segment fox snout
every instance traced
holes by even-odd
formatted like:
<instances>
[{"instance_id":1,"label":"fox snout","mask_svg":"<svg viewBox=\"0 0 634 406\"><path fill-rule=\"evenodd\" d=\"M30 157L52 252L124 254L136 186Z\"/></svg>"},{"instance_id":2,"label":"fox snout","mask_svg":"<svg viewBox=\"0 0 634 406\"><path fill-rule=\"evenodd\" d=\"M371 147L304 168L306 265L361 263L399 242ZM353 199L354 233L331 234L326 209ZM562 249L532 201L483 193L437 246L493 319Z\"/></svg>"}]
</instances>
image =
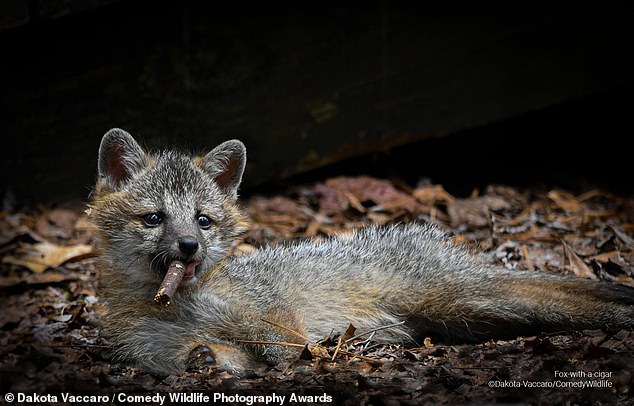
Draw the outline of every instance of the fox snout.
<instances>
[{"instance_id":1,"label":"fox snout","mask_svg":"<svg viewBox=\"0 0 634 406\"><path fill-rule=\"evenodd\" d=\"M190 235L186 235L181 237L177 240L178 250L184 255L188 257L192 256L198 251L199 245L198 239L195 237Z\"/></svg>"},{"instance_id":2,"label":"fox snout","mask_svg":"<svg viewBox=\"0 0 634 406\"><path fill-rule=\"evenodd\" d=\"M171 261L171 259L177 259L186 263L195 262L201 262L205 257L204 243L199 236L194 235L190 233L186 233L184 234L177 234L173 239L167 251L167 255Z\"/></svg>"},{"instance_id":3,"label":"fox snout","mask_svg":"<svg viewBox=\"0 0 634 406\"><path fill-rule=\"evenodd\" d=\"M206 258L205 242L202 240L202 236L198 236L191 232L193 230L182 230L179 232L172 227L166 229L167 236L163 239L163 244L159 244L158 250L150 254L150 265L156 272L159 280L162 280L167 272L170 263L174 260L178 260L184 263L186 267L184 281L192 280L197 275L200 270L200 264L204 262Z\"/></svg>"}]
</instances>

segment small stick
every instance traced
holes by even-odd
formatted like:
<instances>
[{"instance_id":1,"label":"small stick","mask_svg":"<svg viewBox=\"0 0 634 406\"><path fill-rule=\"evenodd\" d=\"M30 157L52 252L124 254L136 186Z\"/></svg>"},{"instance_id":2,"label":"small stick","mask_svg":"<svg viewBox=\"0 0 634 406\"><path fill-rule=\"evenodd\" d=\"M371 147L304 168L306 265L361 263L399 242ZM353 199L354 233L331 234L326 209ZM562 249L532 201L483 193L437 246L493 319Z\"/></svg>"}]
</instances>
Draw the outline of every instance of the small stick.
<instances>
[{"instance_id":1,"label":"small stick","mask_svg":"<svg viewBox=\"0 0 634 406\"><path fill-rule=\"evenodd\" d=\"M365 340L360 343L363 344L363 349L360 351L363 352L367 351L367 350L376 332L372 332L370 336Z\"/></svg>"},{"instance_id":2,"label":"small stick","mask_svg":"<svg viewBox=\"0 0 634 406\"><path fill-rule=\"evenodd\" d=\"M337 345L333 354L332 357L331 361L335 361L337 354L338 354L342 344L344 341L342 337L339 337Z\"/></svg>"},{"instance_id":3,"label":"small stick","mask_svg":"<svg viewBox=\"0 0 634 406\"><path fill-rule=\"evenodd\" d=\"M170 306L171 300L184 276L185 268L184 264L178 260L173 260L169 266L166 274L154 298L154 301L161 306L165 307Z\"/></svg>"}]
</instances>

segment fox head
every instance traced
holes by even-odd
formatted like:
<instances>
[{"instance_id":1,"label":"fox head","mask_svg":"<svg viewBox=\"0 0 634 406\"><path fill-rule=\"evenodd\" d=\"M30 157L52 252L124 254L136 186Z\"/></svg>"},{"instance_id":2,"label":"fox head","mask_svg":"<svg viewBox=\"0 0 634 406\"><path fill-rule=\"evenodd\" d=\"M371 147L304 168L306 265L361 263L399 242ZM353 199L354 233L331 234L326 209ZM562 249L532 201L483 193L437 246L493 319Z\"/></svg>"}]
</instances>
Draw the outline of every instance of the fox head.
<instances>
[{"instance_id":1,"label":"fox head","mask_svg":"<svg viewBox=\"0 0 634 406\"><path fill-rule=\"evenodd\" d=\"M244 219L236 204L238 189L246 163L246 150L242 142L233 140L222 143L204 156L191 156L177 151L145 152L129 133L120 129L111 129L102 137L98 159L98 178L90 207L91 216L96 224L105 260L110 262L110 268L120 273L124 283L133 288L155 288L159 286L172 259L179 259L187 266L181 285L193 285L205 271L211 268L224 257L232 242L244 229Z\"/></svg>"}]
</instances>

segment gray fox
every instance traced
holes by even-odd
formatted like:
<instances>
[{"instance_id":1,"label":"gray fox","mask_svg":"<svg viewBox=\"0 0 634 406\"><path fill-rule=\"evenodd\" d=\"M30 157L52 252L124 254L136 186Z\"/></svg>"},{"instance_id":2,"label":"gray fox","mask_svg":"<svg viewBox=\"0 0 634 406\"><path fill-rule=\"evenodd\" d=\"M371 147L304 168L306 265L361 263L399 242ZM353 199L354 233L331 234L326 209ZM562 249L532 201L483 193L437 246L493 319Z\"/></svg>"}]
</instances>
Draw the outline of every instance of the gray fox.
<instances>
[{"instance_id":1,"label":"gray fox","mask_svg":"<svg viewBox=\"0 0 634 406\"><path fill-rule=\"evenodd\" d=\"M252 253L233 257L228 255L232 243L246 228L246 221L237 205L238 190L246 163L246 147L238 140L226 141L202 157L174 151L145 152L130 134L120 129L112 129L104 135L99 149L98 178L88 210L99 231L101 286L108 304L106 331L114 345L115 358L163 375L184 371L190 352L201 345L210 350L218 367L240 372L262 360L273 364L297 355L301 349L286 346L246 344L242 341L306 343L295 335L265 320L294 330L316 341L335 328L345 329L350 323L361 330L377 329L376 339L397 343L413 343L428 336L447 341L476 341L550 331L603 328L609 331L634 327L634 288L536 272L510 270L486 264L452 242L437 228L428 224L416 224L370 227L315 242L303 242L259 249ZM152 302L172 260L179 260L185 268L169 307Z\"/></svg>"}]
</instances>

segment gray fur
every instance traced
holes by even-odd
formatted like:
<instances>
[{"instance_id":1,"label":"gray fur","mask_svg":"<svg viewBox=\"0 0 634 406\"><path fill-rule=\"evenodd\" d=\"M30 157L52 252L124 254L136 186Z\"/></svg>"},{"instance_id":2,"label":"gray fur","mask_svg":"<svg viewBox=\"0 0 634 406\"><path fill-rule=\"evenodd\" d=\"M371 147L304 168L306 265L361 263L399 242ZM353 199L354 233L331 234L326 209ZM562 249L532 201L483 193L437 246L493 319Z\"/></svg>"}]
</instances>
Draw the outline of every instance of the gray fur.
<instances>
[{"instance_id":1,"label":"gray fur","mask_svg":"<svg viewBox=\"0 0 634 406\"><path fill-rule=\"evenodd\" d=\"M487 265L452 243L435 227L428 224L416 224L370 227L315 243L310 241L264 248L240 257L224 258L233 240L243 229L235 201L246 155L242 142L226 141L203 158L201 167L189 156L171 151L147 156L122 133L110 131L101 144L126 145L120 163L128 175L125 179L100 176L91 206L103 249L102 264L104 295L109 305L108 333L115 344L115 357L156 372L173 373L184 370L189 351L201 344L211 348L219 366L240 371L258 359L274 363L298 354L290 347L241 344L240 340L303 342L295 336L261 320L268 320L289 327L316 341L334 329L343 331L351 322L360 332L404 321L403 325L378 331L376 339L412 344L428 335L444 341L468 341L507 337L519 334L590 328L633 328L632 289L536 272L511 271ZM168 310L151 302L163 275L154 271L151 256L160 250L163 262L178 255L173 247L173 240L184 233L198 237L202 244L196 259L201 261L196 281L180 288ZM139 214L161 210L167 215L160 227L148 228L139 223ZM208 213L215 221L210 230L198 229L193 219L198 212ZM111 148L100 148L100 173L105 156Z\"/></svg>"}]
</instances>

